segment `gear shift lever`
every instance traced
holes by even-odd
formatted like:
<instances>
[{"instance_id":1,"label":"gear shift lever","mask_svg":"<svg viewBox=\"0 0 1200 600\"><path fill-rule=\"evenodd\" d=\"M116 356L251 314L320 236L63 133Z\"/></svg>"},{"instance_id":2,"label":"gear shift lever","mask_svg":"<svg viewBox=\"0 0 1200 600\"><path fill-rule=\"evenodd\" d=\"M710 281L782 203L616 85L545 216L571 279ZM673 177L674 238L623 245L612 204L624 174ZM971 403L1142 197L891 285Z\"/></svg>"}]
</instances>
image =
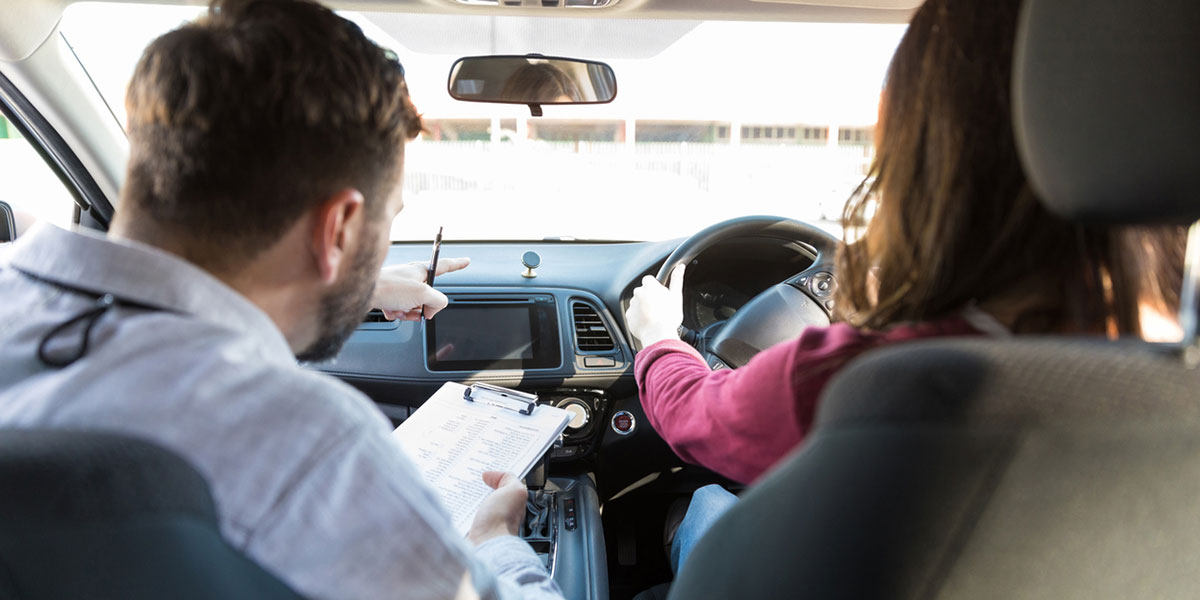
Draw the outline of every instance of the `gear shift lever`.
<instances>
[{"instance_id":1,"label":"gear shift lever","mask_svg":"<svg viewBox=\"0 0 1200 600\"><path fill-rule=\"evenodd\" d=\"M533 491L541 491L545 486L549 452L547 452L534 466L525 477L524 482L528 490Z\"/></svg>"},{"instance_id":2,"label":"gear shift lever","mask_svg":"<svg viewBox=\"0 0 1200 600\"><path fill-rule=\"evenodd\" d=\"M549 460L549 452L547 452L525 478L525 484L529 492L526 508L526 518L522 533L524 537L549 537L549 507L545 490L546 476Z\"/></svg>"}]
</instances>

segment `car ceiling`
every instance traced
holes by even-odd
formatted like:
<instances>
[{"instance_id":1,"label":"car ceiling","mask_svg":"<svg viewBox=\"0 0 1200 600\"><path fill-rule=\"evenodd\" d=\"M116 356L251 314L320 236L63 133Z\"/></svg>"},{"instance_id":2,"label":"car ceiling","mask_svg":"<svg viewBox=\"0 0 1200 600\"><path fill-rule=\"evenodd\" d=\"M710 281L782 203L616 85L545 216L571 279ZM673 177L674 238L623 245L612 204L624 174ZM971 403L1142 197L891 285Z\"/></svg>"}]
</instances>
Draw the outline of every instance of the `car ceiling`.
<instances>
[{"instance_id":1,"label":"car ceiling","mask_svg":"<svg viewBox=\"0 0 1200 600\"><path fill-rule=\"evenodd\" d=\"M725 20L884 23L905 23L922 0L618 0L614 5L604 8L541 7L542 0L522 0L523 6L480 6L463 4L454 0L332 0L324 3L338 9L349 10L492 16L535 16L577 18ZM0 27L0 60L12 62L21 60L33 53L52 33L64 9L73 0L5 0ZM196 0L116 0L127 2L190 5L203 5L207 2Z\"/></svg>"},{"instance_id":2,"label":"car ceiling","mask_svg":"<svg viewBox=\"0 0 1200 600\"><path fill-rule=\"evenodd\" d=\"M582 8L542 7L539 0L523 0L524 5L520 7L501 6L497 7L465 5L455 0L345 0L327 2L332 6L342 9L359 10L461 14L598 18L679 19L701 20L706 19L729 20L894 23L905 23L922 0L813 0L805 1L783 0L619 0L612 6L598 9Z\"/></svg>"}]
</instances>

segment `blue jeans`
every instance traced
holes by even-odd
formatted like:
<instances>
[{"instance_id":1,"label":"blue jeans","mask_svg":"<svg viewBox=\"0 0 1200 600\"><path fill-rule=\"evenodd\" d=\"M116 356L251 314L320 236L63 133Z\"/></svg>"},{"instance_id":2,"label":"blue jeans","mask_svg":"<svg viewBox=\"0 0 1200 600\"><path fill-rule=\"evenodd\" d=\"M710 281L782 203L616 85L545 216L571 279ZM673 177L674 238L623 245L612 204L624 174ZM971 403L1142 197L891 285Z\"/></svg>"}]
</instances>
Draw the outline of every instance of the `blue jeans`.
<instances>
[{"instance_id":1,"label":"blue jeans","mask_svg":"<svg viewBox=\"0 0 1200 600\"><path fill-rule=\"evenodd\" d=\"M671 566L674 573L678 573L697 542L725 512L737 502L738 497L716 484L712 484L697 489L694 493L687 511L676 532L672 545L670 557Z\"/></svg>"}]
</instances>

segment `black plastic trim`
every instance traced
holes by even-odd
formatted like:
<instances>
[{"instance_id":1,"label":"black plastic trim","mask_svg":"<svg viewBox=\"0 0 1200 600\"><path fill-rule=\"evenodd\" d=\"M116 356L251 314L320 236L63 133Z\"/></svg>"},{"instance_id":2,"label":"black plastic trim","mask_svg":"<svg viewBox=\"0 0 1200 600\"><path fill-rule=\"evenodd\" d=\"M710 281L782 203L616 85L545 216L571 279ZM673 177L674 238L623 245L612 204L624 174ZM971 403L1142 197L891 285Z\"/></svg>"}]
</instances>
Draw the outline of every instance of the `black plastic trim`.
<instances>
[{"instance_id":1,"label":"black plastic trim","mask_svg":"<svg viewBox=\"0 0 1200 600\"><path fill-rule=\"evenodd\" d=\"M115 210L90 173L64 139L4 74L0 72L0 110L30 143L63 184L73 195L80 212L87 213L87 220L82 213L78 222L86 225L95 224L107 230Z\"/></svg>"}]
</instances>

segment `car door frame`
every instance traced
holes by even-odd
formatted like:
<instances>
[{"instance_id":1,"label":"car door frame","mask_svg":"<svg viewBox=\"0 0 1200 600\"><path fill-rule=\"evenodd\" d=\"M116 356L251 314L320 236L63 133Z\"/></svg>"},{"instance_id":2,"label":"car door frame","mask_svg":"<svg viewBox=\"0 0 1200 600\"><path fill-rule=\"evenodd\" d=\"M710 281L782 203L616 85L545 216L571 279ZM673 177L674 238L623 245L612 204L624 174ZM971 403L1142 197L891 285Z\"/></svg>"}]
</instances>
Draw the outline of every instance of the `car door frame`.
<instances>
[{"instance_id":1,"label":"car door frame","mask_svg":"<svg viewBox=\"0 0 1200 600\"><path fill-rule=\"evenodd\" d=\"M0 111L29 143L72 195L75 202L73 221L80 226L102 231L107 229L114 213L114 208L94 178L65 140L49 122L4 74L0 72Z\"/></svg>"}]
</instances>

